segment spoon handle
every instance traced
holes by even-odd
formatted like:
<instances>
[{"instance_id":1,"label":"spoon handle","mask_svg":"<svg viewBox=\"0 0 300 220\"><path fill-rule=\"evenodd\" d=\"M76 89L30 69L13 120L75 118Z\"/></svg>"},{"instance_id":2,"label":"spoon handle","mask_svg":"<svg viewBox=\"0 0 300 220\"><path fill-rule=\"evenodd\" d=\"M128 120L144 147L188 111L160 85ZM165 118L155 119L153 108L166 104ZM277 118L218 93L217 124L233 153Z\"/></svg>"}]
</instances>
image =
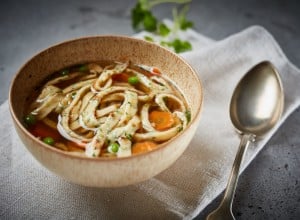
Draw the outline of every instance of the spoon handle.
<instances>
[{"instance_id":1,"label":"spoon handle","mask_svg":"<svg viewBox=\"0 0 300 220\"><path fill-rule=\"evenodd\" d=\"M250 142L251 141L253 140L254 136L255 135L249 134L243 134L236 156L234 161L229 179L227 184L225 193L222 201L220 205L221 206L227 206L231 211L234 196L238 180L239 173L241 164L243 160L245 153Z\"/></svg>"}]
</instances>

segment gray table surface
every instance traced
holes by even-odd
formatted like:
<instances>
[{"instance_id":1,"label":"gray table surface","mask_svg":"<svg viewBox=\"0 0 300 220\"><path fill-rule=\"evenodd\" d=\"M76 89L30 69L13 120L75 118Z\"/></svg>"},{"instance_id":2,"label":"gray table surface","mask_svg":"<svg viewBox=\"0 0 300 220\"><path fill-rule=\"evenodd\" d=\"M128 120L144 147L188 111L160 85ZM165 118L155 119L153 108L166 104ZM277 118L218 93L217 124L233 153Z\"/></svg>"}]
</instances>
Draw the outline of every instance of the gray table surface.
<instances>
[{"instance_id":1,"label":"gray table surface","mask_svg":"<svg viewBox=\"0 0 300 220\"><path fill-rule=\"evenodd\" d=\"M130 10L136 2L132 0L115 0L105 1L97 0L75 1L45 0L2 0L0 4L1 9L0 22L0 104L4 102L8 97L9 84L13 76L23 63L36 53L55 43L72 38L89 35L104 34L118 34L131 35L135 32L131 29L130 16ZM300 139L299 135L300 125L300 109L297 109L282 126L241 176L233 206L237 219L300 219ZM232 0L225 1L217 0L193 0L188 17L195 22L195 30L211 38L219 40L253 25L257 24L266 28L275 38L279 43L287 56L296 66L300 67L300 1L269 0L257 1L244 0L246 1ZM155 9L155 13L159 18L171 17L169 4ZM195 219L204 219L207 214L219 204L220 196L214 201Z\"/></svg>"}]
</instances>

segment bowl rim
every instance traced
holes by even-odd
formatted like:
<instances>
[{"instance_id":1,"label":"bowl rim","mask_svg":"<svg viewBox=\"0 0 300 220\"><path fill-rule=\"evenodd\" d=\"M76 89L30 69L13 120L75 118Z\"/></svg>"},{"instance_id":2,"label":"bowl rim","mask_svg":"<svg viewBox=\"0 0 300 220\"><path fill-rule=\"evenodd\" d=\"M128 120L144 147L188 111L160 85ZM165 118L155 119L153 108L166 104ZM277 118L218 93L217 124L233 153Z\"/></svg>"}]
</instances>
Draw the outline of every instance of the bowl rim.
<instances>
[{"instance_id":1,"label":"bowl rim","mask_svg":"<svg viewBox=\"0 0 300 220\"><path fill-rule=\"evenodd\" d=\"M110 162L125 161L146 156L154 153L169 145L171 146L173 141L187 132L188 129L197 122L200 117L203 106L203 88L202 83L193 67L182 57L174 52L161 46L161 45L131 36L121 35L107 34L109 35L94 35L74 38L55 43L45 48L40 50L34 54L24 63L21 66L16 72L13 77L10 84L9 91L9 110L13 119L15 123L18 127L31 141L39 143L37 146L42 147L46 150L64 157L67 157L71 159L82 160L86 160L96 162L101 162L105 163ZM173 137L165 142L161 143L158 147L150 151L133 155L126 157L115 157L111 158L107 157L88 157L81 155L75 155L48 145L37 138L28 131L23 124L21 120L18 119L14 110L12 100L12 91L16 81L22 70L33 60L40 55L54 48L59 47L65 44L69 44L74 42L91 39L96 39L99 38L104 38L123 39L131 41L135 41L144 44L152 46L157 47L175 57L185 64L190 70L196 80L199 87L200 93L198 98L200 99L200 105L196 109L194 116L187 126L184 130L178 133ZM180 86L176 85L180 90ZM185 97L185 94L182 95Z\"/></svg>"}]
</instances>

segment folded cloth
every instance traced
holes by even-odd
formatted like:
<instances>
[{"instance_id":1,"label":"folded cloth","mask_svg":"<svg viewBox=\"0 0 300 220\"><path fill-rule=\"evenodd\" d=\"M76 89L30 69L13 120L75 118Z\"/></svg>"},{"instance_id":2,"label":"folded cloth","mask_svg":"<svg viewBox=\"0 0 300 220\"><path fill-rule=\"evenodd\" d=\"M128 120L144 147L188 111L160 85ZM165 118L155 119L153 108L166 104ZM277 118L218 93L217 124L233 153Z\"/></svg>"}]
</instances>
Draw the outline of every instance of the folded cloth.
<instances>
[{"instance_id":1,"label":"folded cloth","mask_svg":"<svg viewBox=\"0 0 300 220\"><path fill-rule=\"evenodd\" d=\"M194 32L186 37L192 37L193 44L199 49L192 52L187 52L182 55L198 73L204 88L204 102L201 120L197 131L189 146L182 156L169 168L150 180L131 186L113 189L89 188L69 183L46 170L30 155L20 141L16 134L9 116L8 103L2 104L0 108L0 134L1 138L0 149L0 176L1 180L0 189L0 219L7 219L115 219L191 219L204 209L224 188L239 144L240 138L231 123L229 116L229 104L232 93L236 85L243 75L254 65L263 60L270 60L277 68L281 76L285 93L285 107L281 121L262 139L249 146L243 165L243 169L249 164L277 129L284 121L300 104L300 71L290 63L272 36L262 27L254 26L218 42L214 42Z\"/></svg>"}]
</instances>

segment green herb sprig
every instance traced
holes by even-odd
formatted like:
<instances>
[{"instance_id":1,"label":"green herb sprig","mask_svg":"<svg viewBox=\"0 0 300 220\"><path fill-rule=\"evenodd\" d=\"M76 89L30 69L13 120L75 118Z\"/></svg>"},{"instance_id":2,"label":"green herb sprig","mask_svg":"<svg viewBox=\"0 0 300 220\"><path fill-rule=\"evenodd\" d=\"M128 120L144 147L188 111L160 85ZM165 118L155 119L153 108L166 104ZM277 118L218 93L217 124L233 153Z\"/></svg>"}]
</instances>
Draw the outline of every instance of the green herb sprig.
<instances>
[{"instance_id":1,"label":"green herb sprig","mask_svg":"<svg viewBox=\"0 0 300 220\"><path fill-rule=\"evenodd\" d=\"M186 15L189 9L189 4L192 0L138 0L135 6L131 11L132 27L137 31L145 30L151 33L156 36L159 36L161 40L158 43L166 47L173 48L176 53L179 53L187 51L192 50L192 46L190 42L181 39L177 36L178 31L185 31L188 29L193 27L193 22L187 19ZM175 3L181 5L185 5L179 11L177 7L174 7L172 11L173 19L173 26L169 27L162 21L155 17L152 12L153 7L164 3ZM148 41L155 42L154 38L147 35L143 38Z\"/></svg>"}]
</instances>

